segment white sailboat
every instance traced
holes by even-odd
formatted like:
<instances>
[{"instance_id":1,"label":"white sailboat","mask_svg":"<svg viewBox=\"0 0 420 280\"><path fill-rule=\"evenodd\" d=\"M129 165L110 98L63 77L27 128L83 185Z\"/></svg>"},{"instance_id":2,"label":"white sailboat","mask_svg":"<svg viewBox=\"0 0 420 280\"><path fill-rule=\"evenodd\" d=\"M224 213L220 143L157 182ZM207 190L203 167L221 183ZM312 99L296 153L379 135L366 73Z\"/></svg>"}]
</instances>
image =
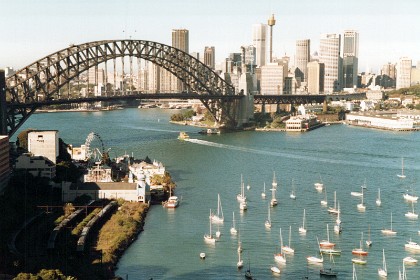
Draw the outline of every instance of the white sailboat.
<instances>
[{"instance_id":1,"label":"white sailboat","mask_svg":"<svg viewBox=\"0 0 420 280\"><path fill-rule=\"evenodd\" d=\"M413 192L411 193L413 194L409 194L407 189L407 192L404 194L403 195L404 199L411 202L417 202L418 198L418 196L415 196Z\"/></svg>"},{"instance_id":2,"label":"white sailboat","mask_svg":"<svg viewBox=\"0 0 420 280\"><path fill-rule=\"evenodd\" d=\"M212 222L217 223L223 223L224 221L224 217L221 202L220 196L218 193L218 201L217 214L211 213L210 218Z\"/></svg>"},{"instance_id":3,"label":"white sailboat","mask_svg":"<svg viewBox=\"0 0 420 280\"><path fill-rule=\"evenodd\" d=\"M319 178L320 176L320 181L315 183L314 184L315 189L320 192L323 190L323 184L322 179L320 174Z\"/></svg>"},{"instance_id":4,"label":"white sailboat","mask_svg":"<svg viewBox=\"0 0 420 280\"><path fill-rule=\"evenodd\" d=\"M280 274L281 273L280 269L276 266L273 266L270 268L273 273L276 274Z\"/></svg>"},{"instance_id":5,"label":"white sailboat","mask_svg":"<svg viewBox=\"0 0 420 280\"><path fill-rule=\"evenodd\" d=\"M321 254L319 240L317 236L317 238L318 250L321 255L321 258L313 256L311 256L307 257L307 261L310 263L319 264L323 263L323 255Z\"/></svg>"},{"instance_id":6,"label":"white sailboat","mask_svg":"<svg viewBox=\"0 0 420 280\"><path fill-rule=\"evenodd\" d=\"M387 270L385 257L384 248L383 250L383 264L381 268L378 268L378 275L381 277L387 277Z\"/></svg>"},{"instance_id":7,"label":"white sailboat","mask_svg":"<svg viewBox=\"0 0 420 280\"><path fill-rule=\"evenodd\" d=\"M306 234L307 230L305 226L306 214L306 212L304 208L303 217L303 222L301 227L299 227L299 233L302 234Z\"/></svg>"},{"instance_id":8,"label":"white sailboat","mask_svg":"<svg viewBox=\"0 0 420 280\"><path fill-rule=\"evenodd\" d=\"M370 247L372 245L373 241L371 239L370 226L369 224L368 234L368 238L365 242L368 247Z\"/></svg>"},{"instance_id":9,"label":"white sailboat","mask_svg":"<svg viewBox=\"0 0 420 280\"><path fill-rule=\"evenodd\" d=\"M280 253L274 254L274 258L277 262L285 264L286 263L286 259L284 254L283 253L283 241L282 237L281 228L280 229Z\"/></svg>"},{"instance_id":10,"label":"white sailboat","mask_svg":"<svg viewBox=\"0 0 420 280\"><path fill-rule=\"evenodd\" d=\"M238 252L242 252L242 244L240 239L240 235L238 231L238 246L237 250Z\"/></svg>"},{"instance_id":11,"label":"white sailboat","mask_svg":"<svg viewBox=\"0 0 420 280\"><path fill-rule=\"evenodd\" d=\"M290 196L291 199L296 199L296 196L294 183L294 179L292 179L292 190Z\"/></svg>"},{"instance_id":12,"label":"white sailboat","mask_svg":"<svg viewBox=\"0 0 420 280\"><path fill-rule=\"evenodd\" d=\"M351 196L359 197L363 196L363 192L355 192L351 192ZM363 191L363 186L361 186L362 191Z\"/></svg>"},{"instance_id":13,"label":"white sailboat","mask_svg":"<svg viewBox=\"0 0 420 280\"><path fill-rule=\"evenodd\" d=\"M391 213L391 228L389 229L382 229L381 232L386 235L395 235L398 233L392 229L392 211Z\"/></svg>"},{"instance_id":14,"label":"white sailboat","mask_svg":"<svg viewBox=\"0 0 420 280\"><path fill-rule=\"evenodd\" d=\"M376 204L377 206L381 206L381 197L380 188L378 188L378 196L376 200Z\"/></svg>"},{"instance_id":15,"label":"white sailboat","mask_svg":"<svg viewBox=\"0 0 420 280\"><path fill-rule=\"evenodd\" d=\"M270 205L268 205L268 217L266 221L265 222L265 228L270 229L271 227L271 217L270 213L271 213L270 209Z\"/></svg>"},{"instance_id":16,"label":"white sailboat","mask_svg":"<svg viewBox=\"0 0 420 280\"><path fill-rule=\"evenodd\" d=\"M263 192L262 191L261 196L264 200L266 198L266 194L265 181L264 183Z\"/></svg>"},{"instance_id":17,"label":"white sailboat","mask_svg":"<svg viewBox=\"0 0 420 280\"><path fill-rule=\"evenodd\" d=\"M404 173L404 158L402 158L402 160L401 165L402 163L401 170L401 174L397 174L398 177L401 178L406 178L406 175Z\"/></svg>"},{"instance_id":18,"label":"white sailboat","mask_svg":"<svg viewBox=\"0 0 420 280\"><path fill-rule=\"evenodd\" d=\"M420 251L420 245L417 243L411 240L411 237L410 239L405 245L405 249L418 252Z\"/></svg>"},{"instance_id":19,"label":"white sailboat","mask_svg":"<svg viewBox=\"0 0 420 280\"><path fill-rule=\"evenodd\" d=\"M327 206L328 204L327 199L326 186L324 189L324 198L325 199L321 200L321 205L323 206Z\"/></svg>"},{"instance_id":20,"label":"white sailboat","mask_svg":"<svg viewBox=\"0 0 420 280\"><path fill-rule=\"evenodd\" d=\"M240 269L243 267L243 260L241 258L241 254L242 250L239 250L239 246L237 251L238 253L238 257L237 268Z\"/></svg>"},{"instance_id":21,"label":"white sailboat","mask_svg":"<svg viewBox=\"0 0 420 280\"><path fill-rule=\"evenodd\" d=\"M215 234L216 237L219 238L220 238L221 234L220 227L218 223L218 228Z\"/></svg>"},{"instance_id":22,"label":"white sailboat","mask_svg":"<svg viewBox=\"0 0 420 280\"><path fill-rule=\"evenodd\" d=\"M291 247L291 225L289 228L289 245L286 245L282 247L283 252L290 254L292 254L296 251Z\"/></svg>"},{"instance_id":23,"label":"white sailboat","mask_svg":"<svg viewBox=\"0 0 420 280\"><path fill-rule=\"evenodd\" d=\"M230 232L232 235L236 235L237 233L236 225L235 220L235 216L233 211L233 215L232 226L230 230Z\"/></svg>"},{"instance_id":24,"label":"white sailboat","mask_svg":"<svg viewBox=\"0 0 420 280\"><path fill-rule=\"evenodd\" d=\"M328 208L328 212L332 214L338 214L339 210L337 209L336 200L336 191L334 191L334 207L330 207Z\"/></svg>"},{"instance_id":25,"label":"white sailboat","mask_svg":"<svg viewBox=\"0 0 420 280\"><path fill-rule=\"evenodd\" d=\"M275 194L277 187L277 183L276 179L275 172L273 172L273 179L271 191L272 191L272 198L270 202L270 205L273 207L277 205L278 203L277 198L276 200Z\"/></svg>"},{"instance_id":26,"label":"white sailboat","mask_svg":"<svg viewBox=\"0 0 420 280\"><path fill-rule=\"evenodd\" d=\"M240 194L237 194L237 198L238 202L246 202L245 190L244 189L243 175L241 173L241 190Z\"/></svg>"},{"instance_id":27,"label":"white sailboat","mask_svg":"<svg viewBox=\"0 0 420 280\"><path fill-rule=\"evenodd\" d=\"M363 187L362 190L361 203L357 205L357 209L360 211L362 211L362 212L366 210L366 207L363 202L364 202L364 193L363 189L364 191Z\"/></svg>"},{"instance_id":28,"label":"white sailboat","mask_svg":"<svg viewBox=\"0 0 420 280\"><path fill-rule=\"evenodd\" d=\"M418 213L417 215L414 211L414 202L412 202L412 211L407 211L409 212L405 213L405 216L410 219L418 219Z\"/></svg>"},{"instance_id":29,"label":"white sailboat","mask_svg":"<svg viewBox=\"0 0 420 280\"><path fill-rule=\"evenodd\" d=\"M334 231L336 234L340 234L342 231L340 215L341 213L340 209L340 205L338 202L338 213L336 221L336 224L334 226Z\"/></svg>"},{"instance_id":30,"label":"white sailboat","mask_svg":"<svg viewBox=\"0 0 420 280\"><path fill-rule=\"evenodd\" d=\"M210 218L209 221L210 227L209 234L204 235L204 238L205 242L213 244L215 244L216 240L213 236L212 233L212 223ZM211 208L210 210L210 216L211 214Z\"/></svg>"}]
</instances>

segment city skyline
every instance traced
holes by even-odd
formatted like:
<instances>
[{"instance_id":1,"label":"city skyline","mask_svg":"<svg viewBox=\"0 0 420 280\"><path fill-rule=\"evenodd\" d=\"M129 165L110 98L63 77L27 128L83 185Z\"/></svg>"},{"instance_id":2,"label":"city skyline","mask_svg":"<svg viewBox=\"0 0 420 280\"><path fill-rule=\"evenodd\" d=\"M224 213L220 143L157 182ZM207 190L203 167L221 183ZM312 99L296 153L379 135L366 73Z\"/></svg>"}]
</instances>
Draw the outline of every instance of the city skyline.
<instances>
[{"instance_id":1,"label":"city skyline","mask_svg":"<svg viewBox=\"0 0 420 280\"><path fill-rule=\"evenodd\" d=\"M275 14L276 24L273 28L273 56L282 57L285 53L292 58L295 54L296 40L311 39L311 53L318 51L321 33L338 33L343 34L344 30L355 30L360 34L359 55L359 72L364 72L368 66L376 72L387 62L396 63L402 57L410 57L415 65L419 59L420 40L412 38L411 34L420 34L420 25L415 12L420 6L415 0L395 2L390 0L384 1L375 0L367 2L358 0L344 4L333 0L317 2L306 0L296 3L286 3L282 1L264 1L257 4L253 1L201 1L183 0L174 2L166 0L155 1L147 4L128 1L117 3L110 1L90 1L86 3L76 0L69 4L50 0L34 3L22 0L7 2L1 0L3 9L3 39L0 48L0 68L9 67L19 69L49 54L65 48L70 44L79 44L92 41L114 39L137 39L154 41L171 45L171 29L189 29L190 52L198 52L203 55L204 46L216 46L216 63L220 63L229 53L240 52L240 46L252 44L252 25L260 23L266 24L271 14Z\"/></svg>"}]
</instances>

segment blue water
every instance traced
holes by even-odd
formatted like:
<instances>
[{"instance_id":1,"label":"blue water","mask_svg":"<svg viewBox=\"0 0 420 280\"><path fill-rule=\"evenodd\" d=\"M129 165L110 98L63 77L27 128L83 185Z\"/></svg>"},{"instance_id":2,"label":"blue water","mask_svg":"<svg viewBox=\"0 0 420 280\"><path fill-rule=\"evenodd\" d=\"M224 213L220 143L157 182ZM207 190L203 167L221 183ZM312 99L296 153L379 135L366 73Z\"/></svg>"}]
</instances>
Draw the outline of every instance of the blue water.
<instances>
[{"instance_id":1,"label":"blue water","mask_svg":"<svg viewBox=\"0 0 420 280\"><path fill-rule=\"evenodd\" d=\"M144 230L120 260L116 274L129 279L230 279L242 279L249 262L253 273L257 279L300 279L308 273L310 279L318 279L320 266L306 264L306 256L317 254L318 247L316 238L327 239L326 227L329 223L330 238L342 251L342 255L334 258L335 268L339 273L339 279L352 279L352 249L358 247L362 230L366 240L370 225L373 244L369 250L368 265L356 265L358 279L378 279L377 270L382 264L382 249L385 249L389 279L398 279L398 271L402 266L402 258L412 256L420 260L420 252L416 254L405 250L404 243L411 238L420 244L419 220L409 220L403 215L411 209L411 204L404 201L402 195L407 189L420 195L420 133L398 133L339 125L328 126L306 133L243 132L206 136L198 134L198 128L168 124L169 116L176 111L153 109L126 109L108 112L36 114L25 123L24 128L58 129L63 140L76 146L82 144L91 130L100 134L112 157L131 152L137 158L149 157L163 162L177 183L176 194L183 199L179 208L173 210L153 205L147 216ZM221 197L225 221L220 227L223 236L213 246L204 243L203 235L209 232L208 216L210 208L216 210L218 192ZM327 209L319 204L324 195L315 190L313 185L321 177L327 189L329 207L333 204L333 192L337 191L337 199L340 203L343 232L339 236L332 231L336 216L327 213ZM287 264L280 266L281 276L271 275L270 267L275 264L273 254L279 251L279 229L282 229L284 243L288 244L289 226L292 226L291 244L296 254L287 257ZM272 229L268 230L263 226L267 216L267 206L271 196L268 190L272 180L274 170L279 184L277 195L280 205L271 209ZM242 254L245 266L241 271L236 268L238 236L230 236L233 210L244 250ZM240 213L236 195L240 190L241 173L250 190L246 190L248 209L245 213ZM366 179L367 188L364 200L367 208L365 212L359 212L356 207L360 199L350 195L350 191L358 191ZM390 227L391 211L393 215L393 228L399 233L394 237L383 236L379 230ZM419 265L406 267L408 279L420 279ZM298 227L302 224L303 209L306 209L307 235L299 236ZM176 139L180 130L187 131L194 140L190 142L180 141ZM399 179L396 175L401 173L401 157L404 157L406 179ZM374 204L379 187L381 191L382 206L378 207ZM293 179L295 184L297 200L289 199ZM260 195L266 182L267 197L264 201ZM199 258L199 252L205 252L207 256L204 261ZM324 265L330 267L329 257L324 257ZM415 213L419 212L420 208L415 204ZM217 230L217 225L213 225L213 232Z\"/></svg>"}]
</instances>

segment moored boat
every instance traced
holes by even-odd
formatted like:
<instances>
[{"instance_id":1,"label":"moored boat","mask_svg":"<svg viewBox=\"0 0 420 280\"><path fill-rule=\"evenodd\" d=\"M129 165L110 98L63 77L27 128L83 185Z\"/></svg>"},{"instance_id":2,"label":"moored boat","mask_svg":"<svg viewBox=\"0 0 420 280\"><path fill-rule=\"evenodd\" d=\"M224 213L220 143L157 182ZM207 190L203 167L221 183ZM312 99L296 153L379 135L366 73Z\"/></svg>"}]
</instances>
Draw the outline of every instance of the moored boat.
<instances>
[{"instance_id":1,"label":"moored boat","mask_svg":"<svg viewBox=\"0 0 420 280\"><path fill-rule=\"evenodd\" d=\"M179 198L176 196L170 196L166 202L165 202L163 206L167 208L175 208L179 206Z\"/></svg>"}]
</instances>

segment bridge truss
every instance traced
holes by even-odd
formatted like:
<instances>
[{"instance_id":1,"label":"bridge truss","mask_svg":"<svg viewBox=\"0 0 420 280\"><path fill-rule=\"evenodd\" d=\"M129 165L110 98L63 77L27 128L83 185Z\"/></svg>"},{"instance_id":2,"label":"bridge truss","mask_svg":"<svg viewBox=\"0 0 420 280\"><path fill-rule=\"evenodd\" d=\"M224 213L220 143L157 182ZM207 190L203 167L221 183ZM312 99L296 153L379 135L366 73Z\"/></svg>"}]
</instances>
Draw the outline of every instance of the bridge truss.
<instances>
[{"instance_id":1,"label":"bridge truss","mask_svg":"<svg viewBox=\"0 0 420 280\"><path fill-rule=\"evenodd\" d=\"M80 80L80 75L93 67L97 68L101 64L105 64L105 72L107 72L107 62L111 60L114 68L114 84L117 60L121 59L122 69L124 77L124 58L129 57L130 67L132 73L132 58L141 59L150 62L168 71L181 81L184 93L191 94L187 98L192 99L192 97L199 99L210 112L218 123L231 127L236 125L237 106L238 98L225 99L220 96L238 96L234 88L211 69L195 58L180 50L167 45L155 42L140 40L111 40L92 42L78 45L74 45L49 55L25 67L6 79L5 96L6 106L2 105L3 115L6 119L3 123L1 130L11 137L36 109L49 104L82 103L88 101L115 99L126 99L135 98L136 93L128 90L115 91L110 93L107 91L106 96L95 96L94 92L89 92L89 79L87 93L83 96L70 96L70 81L75 80ZM63 96L60 92L67 84L69 88L67 96ZM141 94L137 93L141 99Z\"/></svg>"}]
</instances>

